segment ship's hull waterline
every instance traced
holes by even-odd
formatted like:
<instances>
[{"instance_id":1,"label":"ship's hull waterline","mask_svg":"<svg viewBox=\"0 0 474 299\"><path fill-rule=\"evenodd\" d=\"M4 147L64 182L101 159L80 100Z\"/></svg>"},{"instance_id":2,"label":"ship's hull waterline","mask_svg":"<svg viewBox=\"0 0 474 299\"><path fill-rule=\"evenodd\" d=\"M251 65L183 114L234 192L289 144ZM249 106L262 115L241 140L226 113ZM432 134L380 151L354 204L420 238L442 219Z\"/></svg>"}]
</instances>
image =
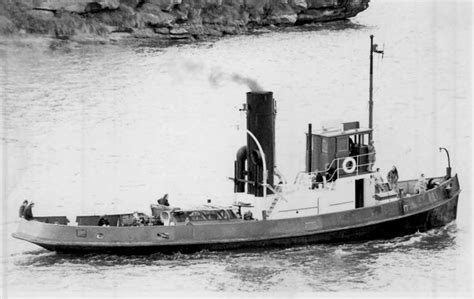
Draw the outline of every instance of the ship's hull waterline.
<instances>
[{"instance_id":1,"label":"ship's hull waterline","mask_svg":"<svg viewBox=\"0 0 474 299\"><path fill-rule=\"evenodd\" d=\"M119 227L75 226L51 224L34 221L21 220L19 228L13 236L41 246L49 250L67 253L86 253L141 254L182 252L186 253L204 250L225 250L245 248L282 247L322 243L341 243L390 238L425 231L446 225L456 219L458 198L460 190L457 175L443 182L440 186L425 193L374 206L335 213L306 217L276 220L221 222L213 224L204 224L169 226Z\"/></svg>"}]
</instances>

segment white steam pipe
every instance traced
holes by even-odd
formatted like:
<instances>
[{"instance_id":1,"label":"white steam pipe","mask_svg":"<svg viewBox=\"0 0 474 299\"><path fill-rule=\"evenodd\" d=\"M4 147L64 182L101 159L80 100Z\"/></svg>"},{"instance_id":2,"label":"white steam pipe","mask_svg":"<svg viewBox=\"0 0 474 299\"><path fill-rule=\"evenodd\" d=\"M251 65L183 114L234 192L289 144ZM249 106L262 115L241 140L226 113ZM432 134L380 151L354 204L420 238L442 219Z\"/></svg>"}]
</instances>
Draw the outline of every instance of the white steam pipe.
<instances>
[{"instance_id":1,"label":"white steam pipe","mask_svg":"<svg viewBox=\"0 0 474 299\"><path fill-rule=\"evenodd\" d=\"M265 155L260 143L253 133L251 132L247 129L247 133L249 134L256 144L258 148L262 158L263 162L263 188L264 186L263 193L263 197L265 200L267 193L267 178L268 174L267 171ZM255 178L256 183L257 182L257 178Z\"/></svg>"}]
</instances>

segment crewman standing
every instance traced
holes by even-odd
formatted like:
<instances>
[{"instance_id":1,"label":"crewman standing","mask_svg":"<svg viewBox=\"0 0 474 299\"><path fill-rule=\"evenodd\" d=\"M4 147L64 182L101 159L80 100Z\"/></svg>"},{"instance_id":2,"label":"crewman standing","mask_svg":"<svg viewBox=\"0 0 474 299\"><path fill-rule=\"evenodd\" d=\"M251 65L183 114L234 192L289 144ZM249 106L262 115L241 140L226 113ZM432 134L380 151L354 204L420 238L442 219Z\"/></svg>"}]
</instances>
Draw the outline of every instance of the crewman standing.
<instances>
[{"instance_id":1,"label":"crewman standing","mask_svg":"<svg viewBox=\"0 0 474 299\"><path fill-rule=\"evenodd\" d=\"M395 167L397 166L393 166L391 170L388 172L387 176L387 180L389 184L390 188L390 190L395 190L396 193L397 191L398 181L399 177L397 168Z\"/></svg>"},{"instance_id":2,"label":"crewman standing","mask_svg":"<svg viewBox=\"0 0 474 299\"><path fill-rule=\"evenodd\" d=\"M374 171L373 170L373 166L375 162L375 151L374 142L375 141L371 140L368 146L368 155L369 167L368 167L370 172Z\"/></svg>"},{"instance_id":3,"label":"crewman standing","mask_svg":"<svg viewBox=\"0 0 474 299\"><path fill-rule=\"evenodd\" d=\"M34 204L32 201L25 209L24 214L24 218L27 220L33 220L34 218L32 210L33 206L34 208Z\"/></svg>"},{"instance_id":4,"label":"crewman standing","mask_svg":"<svg viewBox=\"0 0 474 299\"><path fill-rule=\"evenodd\" d=\"M375 173L374 176L375 187L376 193L385 191L384 190L383 185L384 183L383 178L380 172L380 168L377 168Z\"/></svg>"},{"instance_id":5,"label":"crewman standing","mask_svg":"<svg viewBox=\"0 0 474 299\"><path fill-rule=\"evenodd\" d=\"M28 205L28 200L24 200L22 204L19 209L19 216L20 218L24 218L25 211Z\"/></svg>"},{"instance_id":6,"label":"crewman standing","mask_svg":"<svg viewBox=\"0 0 474 299\"><path fill-rule=\"evenodd\" d=\"M157 200L158 204L166 206L169 206L168 198L168 194L166 194L161 198Z\"/></svg>"}]
</instances>

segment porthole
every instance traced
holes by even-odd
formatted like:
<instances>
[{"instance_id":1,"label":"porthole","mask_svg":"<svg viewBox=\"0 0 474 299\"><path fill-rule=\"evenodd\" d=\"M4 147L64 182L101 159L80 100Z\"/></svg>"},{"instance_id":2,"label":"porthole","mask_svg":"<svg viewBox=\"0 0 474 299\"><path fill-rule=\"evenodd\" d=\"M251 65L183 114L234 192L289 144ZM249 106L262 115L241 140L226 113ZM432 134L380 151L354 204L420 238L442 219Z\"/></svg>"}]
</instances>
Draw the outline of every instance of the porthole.
<instances>
[{"instance_id":1,"label":"porthole","mask_svg":"<svg viewBox=\"0 0 474 299\"><path fill-rule=\"evenodd\" d=\"M169 239L169 234L165 233L157 233L157 237L163 238L165 239Z\"/></svg>"}]
</instances>

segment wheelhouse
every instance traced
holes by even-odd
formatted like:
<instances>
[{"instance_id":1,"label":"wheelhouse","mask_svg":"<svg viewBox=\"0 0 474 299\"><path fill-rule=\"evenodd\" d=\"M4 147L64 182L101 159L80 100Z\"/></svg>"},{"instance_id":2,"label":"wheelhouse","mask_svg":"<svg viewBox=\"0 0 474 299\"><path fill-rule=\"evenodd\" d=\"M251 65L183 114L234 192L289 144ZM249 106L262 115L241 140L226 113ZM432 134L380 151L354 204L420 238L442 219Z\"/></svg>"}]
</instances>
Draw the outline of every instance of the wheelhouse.
<instances>
[{"instance_id":1,"label":"wheelhouse","mask_svg":"<svg viewBox=\"0 0 474 299\"><path fill-rule=\"evenodd\" d=\"M369 153L369 142L372 133L372 129L366 128L360 128L359 122L348 122L342 124L340 128L324 128L319 132L313 134L310 123L307 138L306 172L331 172L331 176L335 179L339 177L369 173L369 156L375 153Z\"/></svg>"}]
</instances>

